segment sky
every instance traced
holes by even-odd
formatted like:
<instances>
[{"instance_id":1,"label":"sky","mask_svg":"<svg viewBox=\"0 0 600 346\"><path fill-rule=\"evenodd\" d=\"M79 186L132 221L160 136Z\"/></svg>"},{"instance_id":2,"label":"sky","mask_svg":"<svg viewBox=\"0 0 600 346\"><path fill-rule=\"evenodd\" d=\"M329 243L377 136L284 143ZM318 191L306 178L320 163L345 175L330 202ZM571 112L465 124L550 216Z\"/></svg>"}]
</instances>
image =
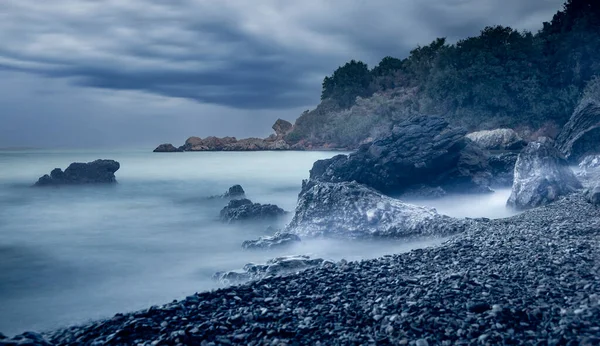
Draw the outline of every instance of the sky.
<instances>
[{"instance_id":1,"label":"sky","mask_svg":"<svg viewBox=\"0 0 600 346\"><path fill-rule=\"evenodd\" d=\"M487 25L503 25L522 30L536 31L560 9L564 0L160 0L0 0L0 147L79 148L152 148L166 141L180 146L188 136L266 137L272 132L271 126L278 117L293 122L304 110L314 108L319 100L322 79L351 59L361 60L373 67L384 56L405 57L412 48L429 43L437 37L447 37L450 42L476 34Z\"/></svg>"}]
</instances>

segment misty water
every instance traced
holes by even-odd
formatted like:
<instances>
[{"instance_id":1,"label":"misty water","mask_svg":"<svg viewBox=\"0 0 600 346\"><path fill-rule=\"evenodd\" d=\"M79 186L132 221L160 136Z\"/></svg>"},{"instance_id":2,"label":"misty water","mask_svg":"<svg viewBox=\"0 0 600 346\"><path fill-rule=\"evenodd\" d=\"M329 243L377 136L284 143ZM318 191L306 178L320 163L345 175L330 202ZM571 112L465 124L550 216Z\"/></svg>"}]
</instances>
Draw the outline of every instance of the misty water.
<instances>
[{"instance_id":1,"label":"misty water","mask_svg":"<svg viewBox=\"0 0 600 346\"><path fill-rule=\"evenodd\" d=\"M219 210L227 203L222 200L206 200L208 196L221 194L232 184L241 184L253 202L274 203L289 211L294 210L301 183L314 161L338 154L329 152L218 152L157 154L144 151L13 151L0 152L0 332L13 334L28 330L44 330L111 316L116 313L140 309L182 298L193 293L219 287L210 277L217 271L237 269L249 262L260 263L279 255L306 254L334 260L361 260L438 244L441 240L424 239L418 242L393 241L367 242L331 240L307 240L294 247L272 252L247 252L240 248L242 241L265 235L266 225L224 225L218 221ZM32 188L31 184L55 167L65 168L71 161L87 162L99 158L116 159L122 164L117 174L118 184L109 186L82 186L55 188ZM434 201L419 201L420 204L436 207L440 212L456 217L505 217L513 213L504 206L509 193L507 189L492 194L475 196L452 196ZM282 220L277 226L283 226L287 220Z\"/></svg>"}]
</instances>

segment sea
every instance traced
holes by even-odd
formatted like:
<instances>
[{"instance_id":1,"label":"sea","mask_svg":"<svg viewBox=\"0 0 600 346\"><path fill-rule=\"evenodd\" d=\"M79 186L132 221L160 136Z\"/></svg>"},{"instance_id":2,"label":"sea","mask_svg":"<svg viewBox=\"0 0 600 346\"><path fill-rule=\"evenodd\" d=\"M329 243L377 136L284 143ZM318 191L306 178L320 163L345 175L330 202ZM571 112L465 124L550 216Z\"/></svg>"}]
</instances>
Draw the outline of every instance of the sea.
<instances>
[{"instance_id":1,"label":"sea","mask_svg":"<svg viewBox=\"0 0 600 346\"><path fill-rule=\"evenodd\" d=\"M207 198L222 194L232 185L241 184L252 202L276 204L290 212L294 211L302 180L307 178L314 161L334 156L340 152L210 152L154 153L144 150L0 150L0 332L9 336L30 330L44 331L111 317L116 313L139 310L181 299L194 293L222 287L211 278L215 272L240 269L247 263L263 263L271 258L287 255L307 255L333 260L363 260L440 244L444 239L423 239L416 241L397 241L304 240L299 245L274 251L245 251L240 247L243 241L270 234L268 227L283 227L294 214L273 224L223 224L218 217L227 200ZM118 184L40 188L31 186L37 179L57 167L65 168L72 162L88 162L97 159L115 159L122 166L116 173ZM457 217L507 217L515 213L504 206L511 191L504 189L491 194L450 196L436 200L414 202L436 208L441 213Z\"/></svg>"}]
</instances>

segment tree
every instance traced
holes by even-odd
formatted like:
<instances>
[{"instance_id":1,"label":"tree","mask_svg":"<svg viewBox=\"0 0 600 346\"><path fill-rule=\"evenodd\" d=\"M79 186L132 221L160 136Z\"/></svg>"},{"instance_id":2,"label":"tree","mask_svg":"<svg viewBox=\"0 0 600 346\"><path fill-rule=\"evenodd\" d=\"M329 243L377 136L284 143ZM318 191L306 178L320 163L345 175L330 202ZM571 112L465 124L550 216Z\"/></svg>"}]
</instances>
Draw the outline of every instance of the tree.
<instances>
[{"instance_id":1,"label":"tree","mask_svg":"<svg viewBox=\"0 0 600 346\"><path fill-rule=\"evenodd\" d=\"M332 76L325 77L322 85L323 87L321 97L322 101L329 98L335 100L340 107L349 108L355 103L356 97L369 97L372 93L369 87L372 80L372 76L366 64L360 61L352 60L335 70Z\"/></svg>"}]
</instances>

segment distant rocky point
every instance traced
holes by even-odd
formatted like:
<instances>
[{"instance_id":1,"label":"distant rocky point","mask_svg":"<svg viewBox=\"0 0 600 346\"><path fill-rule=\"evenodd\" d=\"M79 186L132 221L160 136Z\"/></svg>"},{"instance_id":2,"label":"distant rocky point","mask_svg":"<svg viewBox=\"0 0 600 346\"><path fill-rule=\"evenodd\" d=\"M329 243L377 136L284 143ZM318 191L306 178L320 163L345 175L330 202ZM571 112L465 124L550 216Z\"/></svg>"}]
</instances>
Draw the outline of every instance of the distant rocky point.
<instances>
[{"instance_id":1,"label":"distant rocky point","mask_svg":"<svg viewBox=\"0 0 600 346\"><path fill-rule=\"evenodd\" d=\"M46 174L38 179L34 186L46 186L71 185L105 183L116 183L115 173L120 167L119 162L112 160L103 160L99 159L92 162L84 163L71 163L68 168L63 171L58 167L51 171L50 175Z\"/></svg>"},{"instance_id":2,"label":"distant rocky point","mask_svg":"<svg viewBox=\"0 0 600 346\"><path fill-rule=\"evenodd\" d=\"M238 139L234 137L219 137L211 136L203 138L193 136L188 138L182 146L176 147L169 143L160 144L153 152L172 152L195 151L253 151L276 150L304 150L305 148L300 144L292 145L285 141L285 136L293 130L293 125L289 122L279 118L272 127L275 133L266 138L250 138Z\"/></svg>"}]
</instances>

